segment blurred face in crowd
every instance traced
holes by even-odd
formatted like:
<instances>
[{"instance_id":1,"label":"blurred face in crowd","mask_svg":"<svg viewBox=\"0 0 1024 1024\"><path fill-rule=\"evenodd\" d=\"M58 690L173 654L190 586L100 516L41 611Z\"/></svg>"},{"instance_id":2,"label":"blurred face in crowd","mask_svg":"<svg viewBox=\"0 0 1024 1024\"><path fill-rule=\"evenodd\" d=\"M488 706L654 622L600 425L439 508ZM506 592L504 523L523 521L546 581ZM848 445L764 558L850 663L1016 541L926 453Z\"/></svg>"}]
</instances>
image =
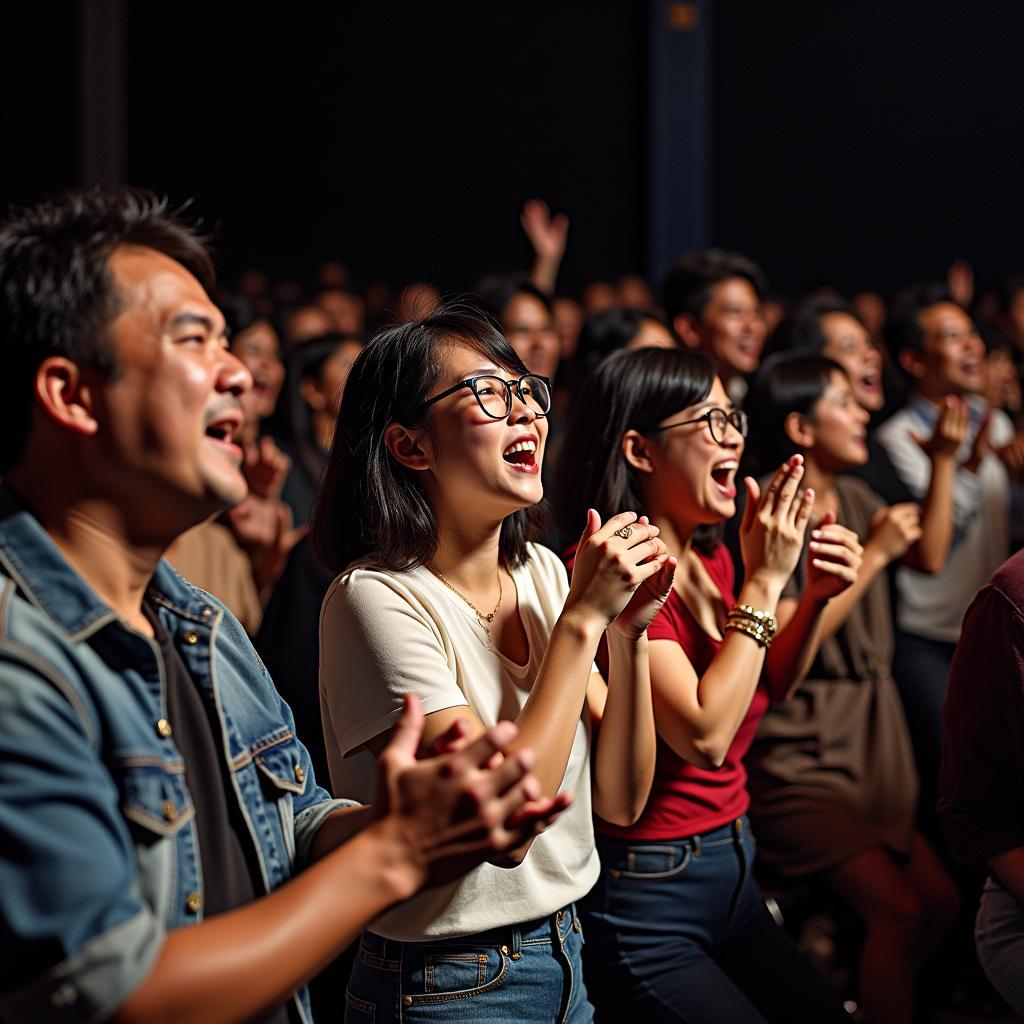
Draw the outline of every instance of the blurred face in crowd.
<instances>
[{"instance_id":1,"label":"blurred face in crowd","mask_svg":"<svg viewBox=\"0 0 1024 1024\"><path fill-rule=\"evenodd\" d=\"M1011 299L1008 311L1008 316L1009 324L1019 344L1024 343L1024 287L1016 291Z\"/></svg>"},{"instance_id":2,"label":"blurred face in crowd","mask_svg":"<svg viewBox=\"0 0 1024 1024\"><path fill-rule=\"evenodd\" d=\"M521 293L514 296L505 308L503 316L504 333L519 357L531 372L553 379L557 370L561 345L552 317L542 302L533 295Z\"/></svg>"},{"instance_id":3,"label":"blurred face in crowd","mask_svg":"<svg viewBox=\"0 0 1024 1024\"><path fill-rule=\"evenodd\" d=\"M554 325L559 337L561 358L566 361L573 356L577 349L578 341L584 318L581 305L574 300L566 297L555 298L552 304Z\"/></svg>"},{"instance_id":4,"label":"blurred face in crowd","mask_svg":"<svg viewBox=\"0 0 1024 1024\"><path fill-rule=\"evenodd\" d=\"M335 417L340 404L344 387L354 362L362 350L362 343L352 338L342 342L334 353L325 360L320 369L318 376L304 378L301 386L302 396L314 412L326 411Z\"/></svg>"},{"instance_id":5,"label":"blurred face in crowd","mask_svg":"<svg viewBox=\"0 0 1024 1024\"><path fill-rule=\"evenodd\" d=\"M108 262L114 284L123 306L109 326L119 369L99 391L99 472L111 475L112 487L143 488L153 502L152 525L181 529L244 499L248 489L241 471L242 451L235 441L242 423L241 401L252 384L248 370L228 348L223 317L194 276L177 262L149 248L124 246L115 251Z\"/></svg>"},{"instance_id":6,"label":"blurred face in crowd","mask_svg":"<svg viewBox=\"0 0 1024 1024\"><path fill-rule=\"evenodd\" d=\"M363 330L365 314L365 303L358 295L339 289L332 289L321 292L317 297L317 304L327 317L332 331L344 334L354 334Z\"/></svg>"},{"instance_id":7,"label":"blurred face in crowd","mask_svg":"<svg viewBox=\"0 0 1024 1024\"><path fill-rule=\"evenodd\" d=\"M619 304L616 291L611 284L605 281L597 281L591 283L584 288L582 296L583 307L586 315L590 315L613 307Z\"/></svg>"},{"instance_id":8,"label":"blurred face in crowd","mask_svg":"<svg viewBox=\"0 0 1024 1024\"><path fill-rule=\"evenodd\" d=\"M703 309L693 328L699 347L715 361L720 373L727 380L755 372L758 366L766 335L760 300L750 282L740 276L726 279L712 286L710 299Z\"/></svg>"},{"instance_id":9,"label":"blurred face in crowd","mask_svg":"<svg viewBox=\"0 0 1024 1024\"><path fill-rule=\"evenodd\" d=\"M669 330L659 321L645 318L641 323L639 330L625 347L630 350L655 347L662 348L677 348L677 342Z\"/></svg>"},{"instance_id":10,"label":"blurred face in crowd","mask_svg":"<svg viewBox=\"0 0 1024 1024\"><path fill-rule=\"evenodd\" d=\"M1016 366L1010 353L1004 348L995 348L987 354L984 361L983 375L984 379L983 395L990 406L1007 410L1013 413L1019 411L1021 404L1021 395L1020 382Z\"/></svg>"},{"instance_id":11,"label":"blurred face in crowd","mask_svg":"<svg viewBox=\"0 0 1024 1024\"><path fill-rule=\"evenodd\" d=\"M815 404L810 418L798 417L804 433L795 439L821 467L832 472L839 472L854 466L862 465L868 460L867 439L867 428L869 413L858 403L851 383L844 372L834 371L821 397Z\"/></svg>"},{"instance_id":12,"label":"blurred face in crowd","mask_svg":"<svg viewBox=\"0 0 1024 1024\"><path fill-rule=\"evenodd\" d=\"M922 332L921 351L907 347L900 355L900 363L916 379L918 389L926 396L936 401L948 394L962 395L979 392L983 385L984 345L970 318L961 307L951 302L940 302L926 308L918 315Z\"/></svg>"},{"instance_id":13,"label":"blurred face in crowd","mask_svg":"<svg viewBox=\"0 0 1024 1024\"><path fill-rule=\"evenodd\" d=\"M864 291L853 296L851 303L858 317L872 337L877 340L881 339L887 316L885 302L876 292Z\"/></svg>"},{"instance_id":14,"label":"blurred face in crowd","mask_svg":"<svg viewBox=\"0 0 1024 1024\"><path fill-rule=\"evenodd\" d=\"M271 415L276 407L284 378L284 367L280 357L279 338L268 321L259 320L235 336L230 343L232 351L251 373L253 384L243 401L249 422L257 422Z\"/></svg>"},{"instance_id":15,"label":"blurred face in crowd","mask_svg":"<svg viewBox=\"0 0 1024 1024\"><path fill-rule=\"evenodd\" d=\"M286 346L290 348L303 342L330 332L331 328L330 322L325 312L316 305L307 305L294 310L288 318L285 330L286 334L285 341Z\"/></svg>"},{"instance_id":16,"label":"blurred face in crowd","mask_svg":"<svg viewBox=\"0 0 1024 1024\"><path fill-rule=\"evenodd\" d=\"M434 286L424 282L413 282L405 287L402 291L399 298L396 311L398 322L406 322L423 318L433 312L441 303L441 294Z\"/></svg>"},{"instance_id":17,"label":"blurred face in crowd","mask_svg":"<svg viewBox=\"0 0 1024 1024\"><path fill-rule=\"evenodd\" d=\"M829 312L822 316L820 325L827 342L822 354L838 362L845 370L857 402L869 411L878 411L883 407L885 398L882 377L883 360L881 354L872 341L866 329L857 319L844 312Z\"/></svg>"},{"instance_id":18,"label":"blurred face in crowd","mask_svg":"<svg viewBox=\"0 0 1024 1024\"><path fill-rule=\"evenodd\" d=\"M647 310L653 308L654 303L650 287L644 279L637 275L626 275L619 280L617 285L618 295L618 304L623 306Z\"/></svg>"}]
</instances>

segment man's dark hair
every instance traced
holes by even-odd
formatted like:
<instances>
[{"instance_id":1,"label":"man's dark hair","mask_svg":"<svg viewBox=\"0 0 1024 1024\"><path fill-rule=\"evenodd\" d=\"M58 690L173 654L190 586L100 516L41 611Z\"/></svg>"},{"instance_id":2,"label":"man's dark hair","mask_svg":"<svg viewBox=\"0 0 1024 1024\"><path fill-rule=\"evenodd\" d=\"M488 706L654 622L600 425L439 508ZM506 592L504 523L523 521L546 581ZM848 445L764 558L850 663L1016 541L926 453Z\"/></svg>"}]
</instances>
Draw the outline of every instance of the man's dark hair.
<instances>
[{"instance_id":1,"label":"man's dark hair","mask_svg":"<svg viewBox=\"0 0 1024 1024\"><path fill-rule=\"evenodd\" d=\"M957 304L947 286L941 282L919 282L897 293L890 305L884 332L886 344L893 357L897 357L905 349L922 350L924 332L919 315L927 309L941 303Z\"/></svg>"},{"instance_id":2,"label":"man's dark hair","mask_svg":"<svg viewBox=\"0 0 1024 1024\"><path fill-rule=\"evenodd\" d=\"M850 305L843 300L830 296L813 296L800 303L791 316L778 327L772 339L772 347L777 351L821 353L829 343L823 329L822 322L826 315L839 313L847 315L859 323L860 319Z\"/></svg>"},{"instance_id":3,"label":"man's dark hair","mask_svg":"<svg viewBox=\"0 0 1024 1024\"><path fill-rule=\"evenodd\" d=\"M567 434L563 440L557 478L556 512L559 523L570 537L582 529L587 508L594 507L605 520L625 510L646 515L639 477L626 460L621 447L622 438L629 429L644 434L655 434L660 421L708 398L716 378L711 360L701 353L680 349L651 348L613 352L589 374L576 396ZM699 550L708 551L716 544L721 530L702 527L693 538Z\"/></svg>"},{"instance_id":4,"label":"man's dark hair","mask_svg":"<svg viewBox=\"0 0 1024 1024\"><path fill-rule=\"evenodd\" d=\"M213 265L203 239L168 208L168 201L150 193L128 188L73 190L11 214L0 227L0 348L5 368L0 394L0 473L6 472L21 459L31 428L33 399L32 378L41 361L59 355L109 374L116 373L116 357L106 328L120 310L120 300L109 270L109 259L116 248L127 244L151 248L181 263L210 291L214 278Z\"/></svg>"},{"instance_id":5,"label":"man's dark hair","mask_svg":"<svg viewBox=\"0 0 1024 1024\"><path fill-rule=\"evenodd\" d=\"M438 541L435 515L420 484L420 474L401 466L386 447L385 432L391 423L430 431L431 409L424 404L444 378L450 346L464 344L473 348L485 359L517 376L529 371L493 323L473 307L449 303L420 320L380 329L355 360L343 394L334 441L311 522L311 539L320 561L337 573L353 561L373 552L375 563L399 572L422 564L433 556ZM541 532L546 517L542 504L511 513L502 523L499 546L503 563L510 568L526 562L526 543Z\"/></svg>"},{"instance_id":6,"label":"man's dark hair","mask_svg":"<svg viewBox=\"0 0 1024 1024\"><path fill-rule=\"evenodd\" d=\"M475 290L475 295L482 309L500 324L504 322L506 310L514 298L523 293L537 299L550 314L552 310L550 297L530 281L527 275L522 273L489 275L479 282Z\"/></svg>"},{"instance_id":7,"label":"man's dark hair","mask_svg":"<svg viewBox=\"0 0 1024 1024\"><path fill-rule=\"evenodd\" d=\"M740 254L720 249L709 249L684 255L669 272L662 285L662 302L666 315L671 323L680 313L687 313L698 319L711 298L713 287L723 281L732 278L742 278L750 283L760 301L764 301L767 293L767 285L762 271L756 263Z\"/></svg>"},{"instance_id":8,"label":"man's dark hair","mask_svg":"<svg viewBox=\"0 0 1024 1024\"><path fill-rule=\"evenodd\" d=\"M675 333L670 324L662 317L653 311L631 307L613 307L590 314L583 323L579 336L575 359L578 378L582 378L611 353L627 346L638 334L647 320L661 325L675 338Z\"/></svg>"}]
</instances>

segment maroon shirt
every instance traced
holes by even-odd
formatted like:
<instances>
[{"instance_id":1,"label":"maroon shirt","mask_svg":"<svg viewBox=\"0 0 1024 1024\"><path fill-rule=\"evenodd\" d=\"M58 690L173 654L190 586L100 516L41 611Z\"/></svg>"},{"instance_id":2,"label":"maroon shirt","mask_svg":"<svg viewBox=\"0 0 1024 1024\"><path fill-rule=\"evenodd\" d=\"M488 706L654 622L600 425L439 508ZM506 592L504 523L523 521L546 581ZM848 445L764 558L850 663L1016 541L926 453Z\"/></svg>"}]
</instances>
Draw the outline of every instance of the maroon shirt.
<instances>
[{"instance_id":1,"label":"maroon shirt","mask_svg":"<svg viewBox=\"0 0 1024 1024\"><path fill-rule=\"evenodd\" d=\"M1024 550L1007 560L980 591L966 613L951 669L943 712L944 732L938 812L957 858L983 866L995 855L1024 845Z\"/></svg>"}]
</instances>

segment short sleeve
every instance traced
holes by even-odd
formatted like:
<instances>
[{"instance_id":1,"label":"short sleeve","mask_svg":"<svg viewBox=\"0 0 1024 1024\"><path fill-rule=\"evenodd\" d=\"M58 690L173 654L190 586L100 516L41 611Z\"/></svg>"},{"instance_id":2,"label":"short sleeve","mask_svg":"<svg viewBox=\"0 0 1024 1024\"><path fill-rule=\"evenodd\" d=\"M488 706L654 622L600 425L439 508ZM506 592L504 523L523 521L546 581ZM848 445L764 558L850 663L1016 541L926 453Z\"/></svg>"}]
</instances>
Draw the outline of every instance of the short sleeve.
<instances>
[{"instance_id":1,"label":"short sleeve","mask_svg":"<svg viewBox=\"0 0 1024 1024\"><path fill-rule=\"evenodd\" d=\"M320 688L328 729L344 757L378 735L391 729L401 711L405 693L417 694L427 714L468 703L448 657L446 638L424 604L400 577L369 569L356 569L338 578L329 589L320 614Z\"/></svg>"}]
</instances>

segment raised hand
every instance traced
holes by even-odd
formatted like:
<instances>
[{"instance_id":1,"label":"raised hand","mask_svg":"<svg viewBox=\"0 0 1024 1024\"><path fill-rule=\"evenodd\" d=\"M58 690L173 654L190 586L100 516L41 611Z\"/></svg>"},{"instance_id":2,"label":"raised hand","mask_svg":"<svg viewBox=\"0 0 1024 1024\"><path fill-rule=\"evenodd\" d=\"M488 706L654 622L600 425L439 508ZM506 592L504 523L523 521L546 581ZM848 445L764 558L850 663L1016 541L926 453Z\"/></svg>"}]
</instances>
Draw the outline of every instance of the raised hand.
<instances>
[{"instance_id":1,"label":"raised hand","mask_svg":"<svg viewBox=\"0 0 1024 1024\"><path fill-rule=\"evenodd\" d=\"M995 450L996 455L1000 458L1012 479L1019 481L1024 478L1024 435L1017 433L1009 443Z\"/></svg>"},{"instance_id":2,"label":"raised hand","mask_svg":"<svg viewBox=\"0 0 1024 1024\"><path fill-rule=\"evenodd\" d=\"M994 451L991 439L992 419L991 410L985 414L971 447L970 455L964 464L964 468L973 473L977 472L985 456Z\"/></svg>"},{"instance_id":3,"label":"raised hand","mask_svg":"<svg viewBox=\"0 0 1024 1024\"><path fill-rule=\"evenodd\" d=\"M522 227L534 250L537 259L556 263L560 263L564 255L567 243L569 224L568 217L562 214L552 217L546 203L539 199L531 199L524 204L520 219Z\"/></svg>"},{"instance_id":4,"label":"raised hand","mask_svg":"<svg viewBox=\"0 0 1024 1024\"><path fill-rule=\"evenodd\" d=\"M458 750L417 761L416 754L422 736L424 715L418 698L407 694L404 709L390 741L378 759L376 795L374 801L375 826L394 841L399 869L412 890L453 880L495 855L520 846L552 823L572 801L568 793L542 799L539 781L530 773L535 755L527 748L503 757L518 733L514 723L500 722L470 744L450 735L449 740Z\"/></svg>"},{"instance_id":5,"label":"raised hand","mask_svg":"<svg viewBox=\"0 0 1024 1024\"><path fill-rule=\"evenodd\" d=\"M855 582L862 562L863 548L854 532L836 522L835 511L828 511L813 532L809 548L807 588L818 601L824 602L836 596Z\"/></svg>"},{"instance_id":6,"label":"raised hand","mask_svg":"<svg viewBox=\"0 0 1024 1024\"><path fill-rule=\"evenodd\" d=\"M625 607L614 620L613 627L629 639L638 639L647 629L671 593L677 561L674 556L668 556L663 562L659 571L645 580L636 590Z\"/></svg>"},{"instance_id":7,"label":"raised hand","mask_svg":"<svg viewBox=\"0 0 1024 1024\"><path fill-rule=\"evenodd\" d=\"M248 443L245 447L245 457L243 472L249 485L250 495L271 500L278 500L291 467L291 459L279 449L271 437L265 436L260 438L258 444Z\"/></svg>"},{"instance_id":8,"label":"raised hand","mask_svg":"<svg viewBox=\"0 0 1024 1024\"><path fill-rule=\"evenodd\" d=\"M739 532L739 538L746 579L759 579L772 587L781 589L795 569L803 548L804 536L813 506L814 494L810 489L801 491L799 485L804 472L802 456L794 455L778 469L762 495L756 481L749 477L744 480L747 491L747 502Z\"/></svg>"},{"instance_id":9,"label":"raised hand","mask_svg":"<svg viewBox=\"0 0 1024 1024\"><path fill-rule=\"evenodd\" d=\"M872 519L870 532L865 547L879 552L887 563L902 557L906 552L921 537L920 507L914 503L902 503L880 509Z\"/></svg>"},{"instance_id":10,"label":"raised hand","mask_svg":"<svg viewBox=\"0 0 1024 1024\"><path fill-rule=\"evenodd\" d=\"M967 436L969 425L969 409L966 402L954 395L947 395L941 402L940 413L933 432L930 437L924 437L912 431L911 437L932 461L943 458L954 459Z\"/></svg>"},{"instance_id":11,"label":"raised hand","mask_svg":"<svg viewBox=\"0 0 1024 1024\"><path fill-rule=\"evenodd\" d=\"M646 581L661 574L669 555L663 542L658 539L659 530L644 517L638 518L634 512L619 513L603 525L597 510L589 509L586 525L577 548L566 609L597 619L602 628L610 624L629 603L635 591ZM662 577L621 624L625 630L635 629L649 612L651 620L661 603L651 610L651 604L663 590L666 597L671 585ZM639 631L646 629L649 619Z\"/></svg>"},{"instance_id":12,"label":"raised hand","mask_svg":"<svg viewBox=\"0 0 1024 1024\"><path fill-rule=\"evenodd\" d=\"M947 286L955 301L964 309L968 309L973 301L975 285L973 268L966 259L957 259L948 268L946 278Z\"/></svg>"}]
</instances>

